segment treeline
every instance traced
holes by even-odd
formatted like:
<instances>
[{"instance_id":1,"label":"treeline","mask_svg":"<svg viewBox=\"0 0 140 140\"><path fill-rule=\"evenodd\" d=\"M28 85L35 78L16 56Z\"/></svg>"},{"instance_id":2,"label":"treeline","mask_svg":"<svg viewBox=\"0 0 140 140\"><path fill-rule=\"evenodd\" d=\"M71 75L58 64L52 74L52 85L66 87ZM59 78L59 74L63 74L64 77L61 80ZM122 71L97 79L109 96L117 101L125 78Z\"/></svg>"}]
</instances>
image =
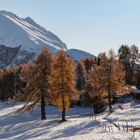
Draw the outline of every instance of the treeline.
<instances>
[{"instance_id":1,"label":"treeline","mask_svg":"<svg viewBox=\"0 0 140 140\"><path fill-rule=\"evenodd\" d=\"M72 104L85 105L92 106L95 112L98 113L104 110L107 105L109 106L109 111L112 112L112 105L113 99L115 94L128 93L131 91L131 85L140 86L139 75L139 62L138 64L139 56L139 52L138 48L134 44L130 47L126 45L122 45L119 50L117 55L111 50L107 53L102 53L97 56L99 57L83 59L77 62L72 61L65 53L64 51L60 51L55 57L46 49L42 49L35 62L34 63L30 62L27 64L22 65L12 68L7 68L0 71L0 99L4 101L10 99L14 101L18 99L21 100L26 101L25 105L16 112L23 113L27 111L32 111L38 103L40 104L41 110L41 119L46 119L45 105L50 104L58 106L59 110L62 115L62 121L65 121L66 112Z\"/></svg>"}]
</instances>

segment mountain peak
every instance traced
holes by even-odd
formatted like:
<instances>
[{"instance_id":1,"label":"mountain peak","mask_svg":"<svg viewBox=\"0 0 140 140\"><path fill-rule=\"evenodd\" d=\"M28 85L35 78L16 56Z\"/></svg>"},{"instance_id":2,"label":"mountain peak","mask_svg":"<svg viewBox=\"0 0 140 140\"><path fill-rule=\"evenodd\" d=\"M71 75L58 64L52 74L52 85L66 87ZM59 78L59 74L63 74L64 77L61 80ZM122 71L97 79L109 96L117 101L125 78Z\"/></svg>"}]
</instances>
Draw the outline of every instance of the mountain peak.
<instances>
[{"instance_id":1,"label":"mountain peak","mask_svg":"<svg viewBox=\"0 0 140 140\"><path fill-rule=\"evenodd\" d=\"M18 18L19 17L15 14L9 11L1 10L0 9L0 14L12 17L14 17Z\"/></svg>"},{"instance_id":2,"label":"mountain peak","mask_svg":"<svg viewBox=\"0 0 140 140\"><path fill-rule=\"evenodd\" d=\"M46 29L38 24L30 17L27 17L23 19L23 20L36 27L40 29L40 30L44 30L48 31Z\"/></svg>"},{"instance_id":3,"label":"mountain peak","mask_svg":"<svg viewBox=\"0 0 140 140\"><path fill-rule=\"evenodd\" d=\"M34 25L38 25L31 17L28 17L24 18L25 21L33 25L36 24Z\"/></svg>"},{"instance_id":4,"label":"mountain peak","mask_svg":"<svg viewBox=\"0 0 140 140\"><path fill-rule=\"evenodd\" d=\"M10 12L2 10L1 12L0 10L0 20L1 24L0 29L0 39L4 40L4 45L11 47L16 47L21 45L22 47L20 48L27 51L31 51L38 52L42 47L43 49L46 45L46 49L47 47L50 51L54 50L54 52L59 48L63 49L67 48L65 44L59 39L55 37L49 36L47 30L35 22L32 18L28 17L24 19L19 17L16 15Z\"/></svg>"},{"instance_id":5,"label":"mountain peak","mask_svg":"<svg viewBox=\"0 0 140 140\"><path fill-rule=\"evenodd\" d=\"M30 17L26 17L25 20L34 22L34 20Z\"/></svg>"}]
</instances>

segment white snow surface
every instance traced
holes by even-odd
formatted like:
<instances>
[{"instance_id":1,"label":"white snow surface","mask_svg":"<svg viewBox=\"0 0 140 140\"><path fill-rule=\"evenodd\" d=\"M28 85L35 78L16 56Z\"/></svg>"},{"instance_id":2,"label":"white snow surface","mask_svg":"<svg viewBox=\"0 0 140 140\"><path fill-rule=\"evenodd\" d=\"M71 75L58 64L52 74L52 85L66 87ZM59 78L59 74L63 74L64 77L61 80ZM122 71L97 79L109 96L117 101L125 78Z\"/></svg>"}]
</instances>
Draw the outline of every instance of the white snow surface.
<instances>
[{"instance_id":1,"label":"white snow surface","mask_svg":"<svg viewBox=\"0 0 140 140\"><path fill-rule=\"evenodd\" d=\"M136 94L140 94L140 89L137 89L133 90L133 93Z\"/></svg>"},{"instance_id":2,"label":"white snow surface","mask_svg":"<svg viewBox=\"0 0 140 140\"><path fill-rule=\"evenodd\" d=\"M39 106L35 109L33 113L27 113L20 115L14 113L17 109L23 105L23 103L19 103L15 106L10 106L12 105L8 102L0 103L0 139L5 140L24 140L28 139L33 140L140 140L140 132L135 132L129 131L134 127L140 127L140 105L133 102L118 104L114 105L115 112L107 117L107 112L97 115L96 118L93 115L93 119L90 114L91 112L91 108L85 108L81 107L70 108L67 114L67 121L63 123L59 121L61 117L56 107L51 106L47 106L46 111L47 120L41 121L40 118L40 108ZM118 130L113 123L120 125L121 132ZM128 133L126 130L126 122L127 122L129 129ZM122 110L118 107L120 106L124 109ZM124 125L124 131L121 126Z\"/></svg>"}]
</instances>

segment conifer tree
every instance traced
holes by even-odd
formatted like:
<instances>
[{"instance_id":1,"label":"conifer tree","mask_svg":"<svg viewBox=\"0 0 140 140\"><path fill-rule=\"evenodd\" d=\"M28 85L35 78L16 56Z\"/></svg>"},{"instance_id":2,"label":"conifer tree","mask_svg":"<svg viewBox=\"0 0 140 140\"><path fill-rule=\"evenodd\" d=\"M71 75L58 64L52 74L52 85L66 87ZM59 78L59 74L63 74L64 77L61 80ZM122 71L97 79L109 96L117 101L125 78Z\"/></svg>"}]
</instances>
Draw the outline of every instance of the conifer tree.
<instances>
[{"instance_id":1,"label":"conifer tree","mask_svg":"<svg viewBox=\"0 0 140 140\"><path fill-rule=\"evenodd\" d=\"M80 91L84 89L85 79L84 67L82 61L79 61L76 66L76 73L77 77L76 84L76 88Z\"/></svg>"},{"instance_id":2,"label":"conifer tree","mask_svg":"<svg viewBox=\"0 0 140 140\"><path fill-rule=\"evenodd\" d=\"M14 73L15 69L10 67L6 68L0 71L0 97L3 101L5 100L12 99L15 93L15 75Z\"/></svg>"},{"instance_id":3,"label":"conifer tree","mask_svg":"<svg viewBox=\"0 0 140 140\"><path fill-rule=\"evenodd\" d=\"M87 105L91 105L89 106L93 107L95 113L99 113L102 109L104 107L103 96L104 90L102 81L100 74L101 74L100 71L100 67L96 65L95 65L91 71L88 75L86 81L85 88L85 92L84 96L85 98L84 103Z\"/></svg>"},{"instance_id":4,"label":"conifer tree","mask_svg":"<svg viewBox=\"0 0 140 140\"><path fill-rule=\"evenodd\" d=\"M96 70L93 71L92 80L92 86L95 92L96 92L97 90L100 95L107 93L108 97L109 111L111 114L112 110L112 98L113 94L118 93L122 93L126 92L130 89L129 86L126 85L124 80L125 72L123 71L123 67L117 59L114 54L112 50L111 49L108 56L104 55L103 54L100 60L100 64L101 65L97 66Z\"/></svg>"},{"instance_id":5,"label":"conifer tree","mask_svg":"<svg viewBox=\"0 0 140 140\"><path fill-rule=\"evenodd\" d=\"M86 58L84 61L85 68L87 73L89 73L93 65L94 60L92 59L94 58Z\"/></svg>"},{"instance_id":6,"label":"conifer tree","mask_svg":"<svg viewBox=\"0 0 140 140\"><path fill-rule=\"evenodd\" d=\"M53 77L51 79L53 98L54 96L57 103L58 107L62 114L62 121L66 121L65 115L66 117L66 112L68 109L69 108L71 99L73 99L75 96L75 76L74 65L72 61L64 52L65 51L60 51L58 55L56 56L54 61L52 73Z\"/></svg>"},{"instance_id":7,"label":"conifer tree","mask_svg":"<svg viewBox=\"0 0 140 140\"><path fill-rule=\"evenodd\" d=\"M135 72L135 70L136 68L134 67L137 67L140 60L140 57L139 48L133 44L130 49L131 53L130 66L130 81L131 85L136 85L136 80L137 82L136 78L137 79Z\"/></svg>"},{"instance_id":8,"label":"conifer tree","mask_svg":"<svg viewBox=\"0 0 140 140\"><path fill-rule=\"evenodd\" d=\"M123 45L119 48L118 53L119 57L119 61L124 65L125 75L125 82L128 84L130 84L130 79L129 74L130 76L129 72L130 74L130 66L131 52L130 47L127 45Z\"/></svg>"},{"instance_id":9,"label":"conifer tree","mask_svg":"<svg viewBox=\"0 0 140 140\"><path fill-rule=\"evenodd\" d=\"M15 70L15 91L16 89L15 93L16 91L16 97L17 95L21 96L18 94L22 93L20 94L24 94L24 89L26 86L26 81L23 80L23 76L22 72L23 74L23 69L25 65L26 64L22 65L24 64L21 65L16 67Z\"/></svg>"},{"instance_id":10,"label":"conifer tree","mask_svg":"<svg viewBox=\"0 0 140 140\"><path fill-rule=\"evenodd\" d=\"M34 107L35 107L38 102L41 102L41 120L42 120L46 119L45 104L46 97L47 98L49 98L49 93L50 84L49 79L51 72L51 68L52 56L50 52L46 49L42 49L35 63L35 64L30 63L27 65L25 65L24 72L26 74L27 78L26 96L26 104L17 112L24 113L26 111L32 111ZM33 101L33 103L30 103L30 101Z\"/></svg>"},{"instance_id":11,"label":"conifer tree","mask_svg":"<svg viewBox=\"0 0 140 140\"><path fill-rule=\"evenodd\" d=\"M140 55L139 50L137 46L133 45L130 47L127 45L122 45L119 50L118 52L119 54L119 58L120 62L124 65L124 69L126 73L125 78L126 83L132 85L136 85L138 80L137 77L137 72L138 74L137 69L140 58Z\"/></svg>"}]
</instances>

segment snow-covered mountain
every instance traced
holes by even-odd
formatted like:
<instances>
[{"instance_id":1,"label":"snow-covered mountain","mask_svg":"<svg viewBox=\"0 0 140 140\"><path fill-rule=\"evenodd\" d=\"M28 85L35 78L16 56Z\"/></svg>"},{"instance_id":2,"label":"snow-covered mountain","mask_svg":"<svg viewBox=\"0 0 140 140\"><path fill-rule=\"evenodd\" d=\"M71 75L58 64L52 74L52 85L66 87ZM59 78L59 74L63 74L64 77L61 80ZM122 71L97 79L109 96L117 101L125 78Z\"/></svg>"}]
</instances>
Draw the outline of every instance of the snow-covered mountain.
<instances>
[{"instance_id":1,"label":"snow-covered mountain","mask_svg":"<svg viewBox=\"0 0 140 140\"><path fill-rule=\"evenodd\" d=\"M32 19L30 17L22 18L21 18L14 14L10 12L6 11L0 11L0 67L3 67L9 65L16 65L21 63L25 63L29 60L31 59L35 59L37 55L41 48L46 48L48 49L54 54L61 49L67 52L69 56L71 56L74 60L78 60L80 58L84 57L89 57L93 56L88 53L82 51L74 50L68 50L66 44L59 39L56 35L49 31L48 31L43 27L38 24ZM10 49L11 51L8 50Z\"/></svg>"},{"instance_id":2,"label":"snow-covered mountain","mask_svg":"<svg viewBox=\"0 0 140 140\"><path fill-rule=\"evenodd\" d=\"M75 49L70 49L66 51L66 52L72 59L77 61L78 60L82 59L83 58L95 57L95 56L87 52L81 50Z\"/></svg>"}]
</instances>

